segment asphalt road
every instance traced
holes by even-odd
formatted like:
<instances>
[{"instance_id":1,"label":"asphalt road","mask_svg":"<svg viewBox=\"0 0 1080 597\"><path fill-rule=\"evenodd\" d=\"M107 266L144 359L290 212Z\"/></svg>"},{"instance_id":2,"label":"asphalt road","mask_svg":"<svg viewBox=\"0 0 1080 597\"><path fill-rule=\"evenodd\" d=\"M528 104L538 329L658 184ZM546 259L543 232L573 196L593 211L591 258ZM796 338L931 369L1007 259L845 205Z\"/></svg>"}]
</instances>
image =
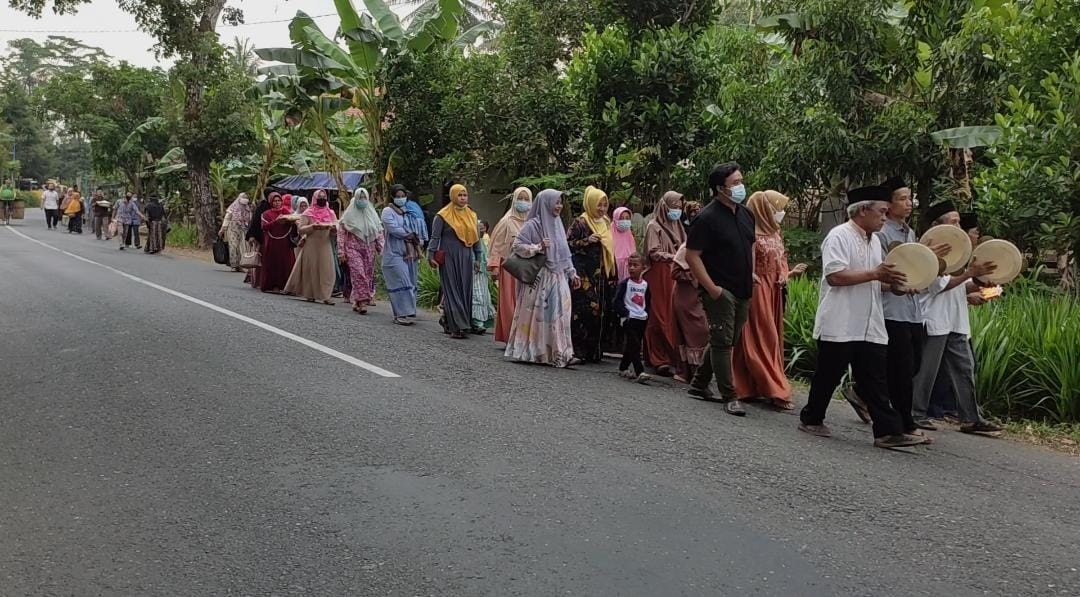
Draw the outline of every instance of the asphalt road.
<instances>
[{"instance_id":1,"label":"asphalt road","mask_svg":"<svg viewBox=\"0 0 1080 597\"><path fill-rule=\"evenodd\" d=\"M35 211L0 237L0 595L43 595L1080 595L1080 459L1006 441L941 432L936 445L903 452L873 449L868 430L839 402L829 413L835 437L827 441L796 432L796 417L754 408L744 420L725 415L717 405L691 400L671 385L640 386L617 378L614 363L572 371L505 363L489 337L455 341L443 336L431 316L410 329L392 325L385 302L362 318L343 304L327 307L254 291L219 266L178 257L117 250L115 244L46 230Z\"/></svg>"}]
</instances>

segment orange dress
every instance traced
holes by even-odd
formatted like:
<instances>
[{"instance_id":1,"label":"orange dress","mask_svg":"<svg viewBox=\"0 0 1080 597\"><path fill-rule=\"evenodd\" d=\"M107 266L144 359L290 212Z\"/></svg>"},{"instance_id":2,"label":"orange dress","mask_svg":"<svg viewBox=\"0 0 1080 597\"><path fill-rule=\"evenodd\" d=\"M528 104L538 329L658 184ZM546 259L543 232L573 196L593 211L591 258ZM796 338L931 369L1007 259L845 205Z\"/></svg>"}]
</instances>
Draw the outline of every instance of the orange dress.
<instances>
[{"instance_id":1,"label":"orange dress","mask_svg":"<svg viewBox=\"0 0 1080 597\"><path fill-rule=\"evenodd\" d=\"M756 281L754 285L749 317L733 353L733 375L736 392L740 399L765 398L791 402L791 388L785 373L784 342L784 311L782 294L789 272L785 247L779 234L766 236L758 235L754 247Z\"/></svg>"}]
</instances>

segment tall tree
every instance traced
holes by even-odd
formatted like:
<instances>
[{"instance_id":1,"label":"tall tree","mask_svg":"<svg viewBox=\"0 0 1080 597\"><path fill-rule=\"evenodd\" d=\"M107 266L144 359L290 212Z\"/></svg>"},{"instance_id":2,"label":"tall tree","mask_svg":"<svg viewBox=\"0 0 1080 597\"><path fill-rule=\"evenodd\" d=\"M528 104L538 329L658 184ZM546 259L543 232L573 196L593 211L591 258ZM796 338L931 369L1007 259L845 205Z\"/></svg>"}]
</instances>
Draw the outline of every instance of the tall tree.
<instances>
[{"instance_id":1,"label":"tall tree","mask_svg":"<svg viewBox=\"0 0 1080 597\"><path fill-rule=\"evenodd\" d=\"M220 21L236 25L244 21L240 9L226 7L226 0L117 0L119 6L134 17L140 28L158 39L156 50L160 56L178 59L172 75L184 86L183 107L179 115L181 128L176 135L182 146L187 164L187 173L200 245L209 246L215 239L218 226L216 204L212 196L209 166L216 156L229 148L228 136L219 122L209 119L207 87L223 74L225 53L215 31ZM8 0L11 7L39 17L49 4L50 0ZM52 10L59 14L75 12L90 0L51 0Z\"/></svg>"}]
</instances>

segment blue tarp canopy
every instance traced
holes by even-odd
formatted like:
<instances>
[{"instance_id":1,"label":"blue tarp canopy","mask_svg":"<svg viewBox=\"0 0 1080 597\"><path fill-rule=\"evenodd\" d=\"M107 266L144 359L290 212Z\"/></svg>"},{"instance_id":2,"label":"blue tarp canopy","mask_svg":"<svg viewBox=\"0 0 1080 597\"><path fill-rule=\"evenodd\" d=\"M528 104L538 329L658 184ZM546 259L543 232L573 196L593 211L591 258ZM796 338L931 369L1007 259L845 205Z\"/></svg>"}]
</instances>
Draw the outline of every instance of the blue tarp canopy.
<instances>
[{"instance_id":1,"label":"blue tarp canopy","mask_svg":"<svg viewBox=\"0 0 1080 597\"><path fill-rule=\"evenodd\" d=\"M337 184L331 174L327 172L317 172L307 175L299 175L287 177L270 183L269 188L280 191L298 192L303 191L312 191L320 189L337 189ZM342 173L343 180L347 190L351 192L358 188L372 171L348 171Z\"/></svg>"}]
</instances>

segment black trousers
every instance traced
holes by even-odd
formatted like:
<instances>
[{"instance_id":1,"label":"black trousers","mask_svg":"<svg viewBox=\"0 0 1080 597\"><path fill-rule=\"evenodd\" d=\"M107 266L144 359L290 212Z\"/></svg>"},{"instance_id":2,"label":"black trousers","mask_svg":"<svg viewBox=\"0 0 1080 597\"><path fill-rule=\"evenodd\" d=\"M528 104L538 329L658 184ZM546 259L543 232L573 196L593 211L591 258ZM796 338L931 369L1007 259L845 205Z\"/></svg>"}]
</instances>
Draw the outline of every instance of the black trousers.
<instances>
[{"instance_id":1,"label":"black trousers","mask_svg":"<svg viewBox=\"0 0 1080 597\"><path fill-rule=\"evenodd\" d=\"M48 228L53 228L58 226L60 221L60 215L58 209L45 209L45 215Z\"/></svg>"},{"instance_id":2,"label":"black trousers","mask_svg":"<svg viewBox=\"0 0 1080 597\"><path fill-rule=\"evenodd\" d=\"M819 340L817 365L812 381L807 405L801 411L800 418L803 423L809 425L823 425L828 406L850 364L861 397L866 404L873 421L873 433L875 438L904 433L904 428L900 416L890 405L886 369L888 346L864 342L828 342Z\"/></svg>"},{"instance_id":3,"label":"black trousers","mask_svg":"<svg viewBox=\"0 0 1080 597\"><path fill-rule=\"evenodd\" d=\"M922 359L923 347L926 341L926 332L923 324L885 320L889 338L886 370L890 402L893 408L900 416L905 432L913 432L916 428L912 415L913 393L913 379L917 372Z\"/></svg>"},{"instance_id":4,"label":"black trousers","mask_svg":"<svg viewBox=\"0 0 1080 597\"><path fill-rule=\"evenodd\" d=\"M127 246L131 246L133 236L135 248L141 248L139 225L124 225L122 235L123 233L123 245Z\"/></svg>"},{"instance_id":5,"label":"black trousers","mask_svg":"<svg viewBox=\"0 0 1080 597\"><path fill-rule=\"evenodd\" d=\"M69 216L69 220L68 227L69 232L77 233L82 234L82 214L80 213L75 215Z\"/></svg>"},{"instance_id":6,"label":"black trousers","mask_svg":"<svg viewBox=\"0 0 1080 597\"><path fill-rule=\"evenodd\" d=\"M644 367L642 361L642 340L645 332L647 321L643 320L628 318L623 324L622 328L624 337L623 355L619 367L619 371L626 371L632 364L634 368L635 374L639 375L644 372Z\"/></svg>"}]
</instances>

